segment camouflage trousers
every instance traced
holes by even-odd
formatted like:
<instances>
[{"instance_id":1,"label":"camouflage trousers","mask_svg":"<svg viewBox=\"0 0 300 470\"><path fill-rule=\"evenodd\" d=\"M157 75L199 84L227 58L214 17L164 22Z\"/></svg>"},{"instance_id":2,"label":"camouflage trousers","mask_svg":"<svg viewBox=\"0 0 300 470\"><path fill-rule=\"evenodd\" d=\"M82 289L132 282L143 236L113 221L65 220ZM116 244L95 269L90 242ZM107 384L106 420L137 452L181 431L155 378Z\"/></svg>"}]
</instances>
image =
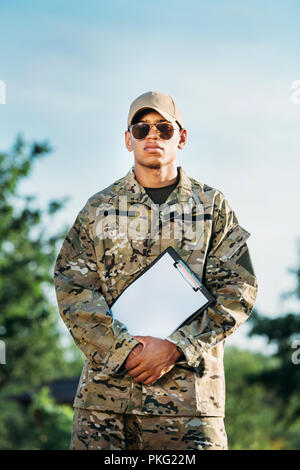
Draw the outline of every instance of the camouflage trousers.
<instances>
[{"instance_id":1,"label":"camouflage trousers","mask_svg":"<svg viewBox=\"0 0 300 470\"><path fill-rule=\"evenodd\" d=\"M178 416L157 416L126 414L78 408L74 408L74 415L70 450L227 450L227 437L223 417Z\"/></svg>"}]
</instances>

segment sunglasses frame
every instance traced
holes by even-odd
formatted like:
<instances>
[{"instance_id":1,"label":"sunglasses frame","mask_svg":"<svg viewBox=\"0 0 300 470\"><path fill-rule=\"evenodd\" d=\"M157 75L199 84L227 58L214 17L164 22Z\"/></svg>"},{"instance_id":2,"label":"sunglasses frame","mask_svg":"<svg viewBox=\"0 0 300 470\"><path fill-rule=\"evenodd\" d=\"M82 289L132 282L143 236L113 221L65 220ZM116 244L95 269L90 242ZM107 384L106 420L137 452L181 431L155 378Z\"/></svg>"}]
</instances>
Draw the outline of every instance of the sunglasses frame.
<instances>
[{"instance_id":1,"label":"sunglasses frame","mask_svg":"<svg viewBox=\"0 0 300 470\"><path fill-rule=\"evenodd\" d=\"M173 137L174 133L174 131L180 131L180 128L178 127L174 127L173 123L172 123L169 121L163 121L155 123L150 124L150 123L144 121L140 121L138 122L129 126L128 127L128 131L130 131L133 136L136 140L142 140L146 138L150 131L152 126L155 126L156 128L159 132L161 135L161 131L158 129L157 125L162 124L169 124L173 128L173 132L172 136L168 139L162 139L165 140L169 140ZM145 124L149 126L149 129L147 133L143 138L139 139L134 136L132 132L132 128L138 124Z\"/></svg>"}]
</instances>

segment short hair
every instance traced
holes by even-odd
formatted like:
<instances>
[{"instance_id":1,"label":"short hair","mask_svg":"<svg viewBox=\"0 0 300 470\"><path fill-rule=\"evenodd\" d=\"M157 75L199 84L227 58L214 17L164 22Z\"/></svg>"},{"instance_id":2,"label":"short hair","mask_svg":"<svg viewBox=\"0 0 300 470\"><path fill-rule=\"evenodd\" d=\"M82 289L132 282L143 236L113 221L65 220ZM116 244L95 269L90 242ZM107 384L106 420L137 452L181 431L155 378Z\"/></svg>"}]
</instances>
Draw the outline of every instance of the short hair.
<instances>
[{"instance_id":1,"label":"short hair","mask_svg":"<svg viewBox=\"0 0 300 470\"><path fill-rule=\"evenodd\" d=\"M131 124L134 124L140 121L141 118L146 114L150 112L155 111L151 108L145 108L137 112L132 120Z\"/></svg>"}]
</instances>

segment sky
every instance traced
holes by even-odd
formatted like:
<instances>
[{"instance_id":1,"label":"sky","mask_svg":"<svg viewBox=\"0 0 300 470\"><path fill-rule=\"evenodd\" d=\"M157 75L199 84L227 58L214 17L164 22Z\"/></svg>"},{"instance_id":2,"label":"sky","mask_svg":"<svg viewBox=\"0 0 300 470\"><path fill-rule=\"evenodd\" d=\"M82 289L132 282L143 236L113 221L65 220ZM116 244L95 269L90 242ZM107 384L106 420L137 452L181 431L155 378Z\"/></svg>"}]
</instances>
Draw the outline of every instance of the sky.
<instances>
[{"instance_id":1,"label":"sky","mask_svg":"<svg viewBox=\"0 0 300 470\"><path fill-rule=\"evenodd\" d=\"M133 164L133 154L126 150L124 136L130 104L138 96L147 91L159 91L171 95L181 111L187 134L187 144L178 154L178 163L188 175L223 192L237 215L240 225L251 233L248 243L259 286L256 307L263 314L273 317L289 310L296 311L298 304L292 301L284 302L280 295L295 288L295 278L288 270L296 269L299 261L300 229L298 218L300 158L300 106L296 80L300 80L299 45L299 23L300 3L296 0L278 1L188 0L181 2L176 0L143 2L135 0L44 1L0 0L0 79L6 84L6 104L0 104L0 151L9 151L18 133L28 142L48 140L53 149L51 154L37 163L29 178L20 186L20 193L36 195L39 206L46 207L47 201L68 196L70 200L49 227L49 234L72 224L89 197L125 175ZM268 347L263 340L246 338L247 322L226 342L267 352Z\"/></svg>"}]
</instances>

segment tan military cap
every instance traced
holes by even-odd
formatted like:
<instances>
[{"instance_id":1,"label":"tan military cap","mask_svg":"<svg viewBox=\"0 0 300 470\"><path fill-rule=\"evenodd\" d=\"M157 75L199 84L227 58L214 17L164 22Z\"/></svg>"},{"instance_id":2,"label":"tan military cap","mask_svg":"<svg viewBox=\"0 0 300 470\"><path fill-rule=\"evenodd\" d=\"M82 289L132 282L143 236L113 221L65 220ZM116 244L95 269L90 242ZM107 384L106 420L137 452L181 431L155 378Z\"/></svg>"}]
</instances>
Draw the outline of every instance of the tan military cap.
<instances>
[{"instance_id":1,"label":"tan military cap","mask_svg":"<svg viewBox=\"0 0 300 470\"><path fill-rule=\"evenodd\" d=\"M130 107L127 124L128 126L131 124L134 117L137 112L143 110L141 109L149 108L153 109L161 114L166 120L170 121L174 120L178 122L182 128L184 128L181 114L178 108L171 97L171 96L159 92L151 91L143 94L137 97L132 103Z\"/></svg>"}]
</instances>

